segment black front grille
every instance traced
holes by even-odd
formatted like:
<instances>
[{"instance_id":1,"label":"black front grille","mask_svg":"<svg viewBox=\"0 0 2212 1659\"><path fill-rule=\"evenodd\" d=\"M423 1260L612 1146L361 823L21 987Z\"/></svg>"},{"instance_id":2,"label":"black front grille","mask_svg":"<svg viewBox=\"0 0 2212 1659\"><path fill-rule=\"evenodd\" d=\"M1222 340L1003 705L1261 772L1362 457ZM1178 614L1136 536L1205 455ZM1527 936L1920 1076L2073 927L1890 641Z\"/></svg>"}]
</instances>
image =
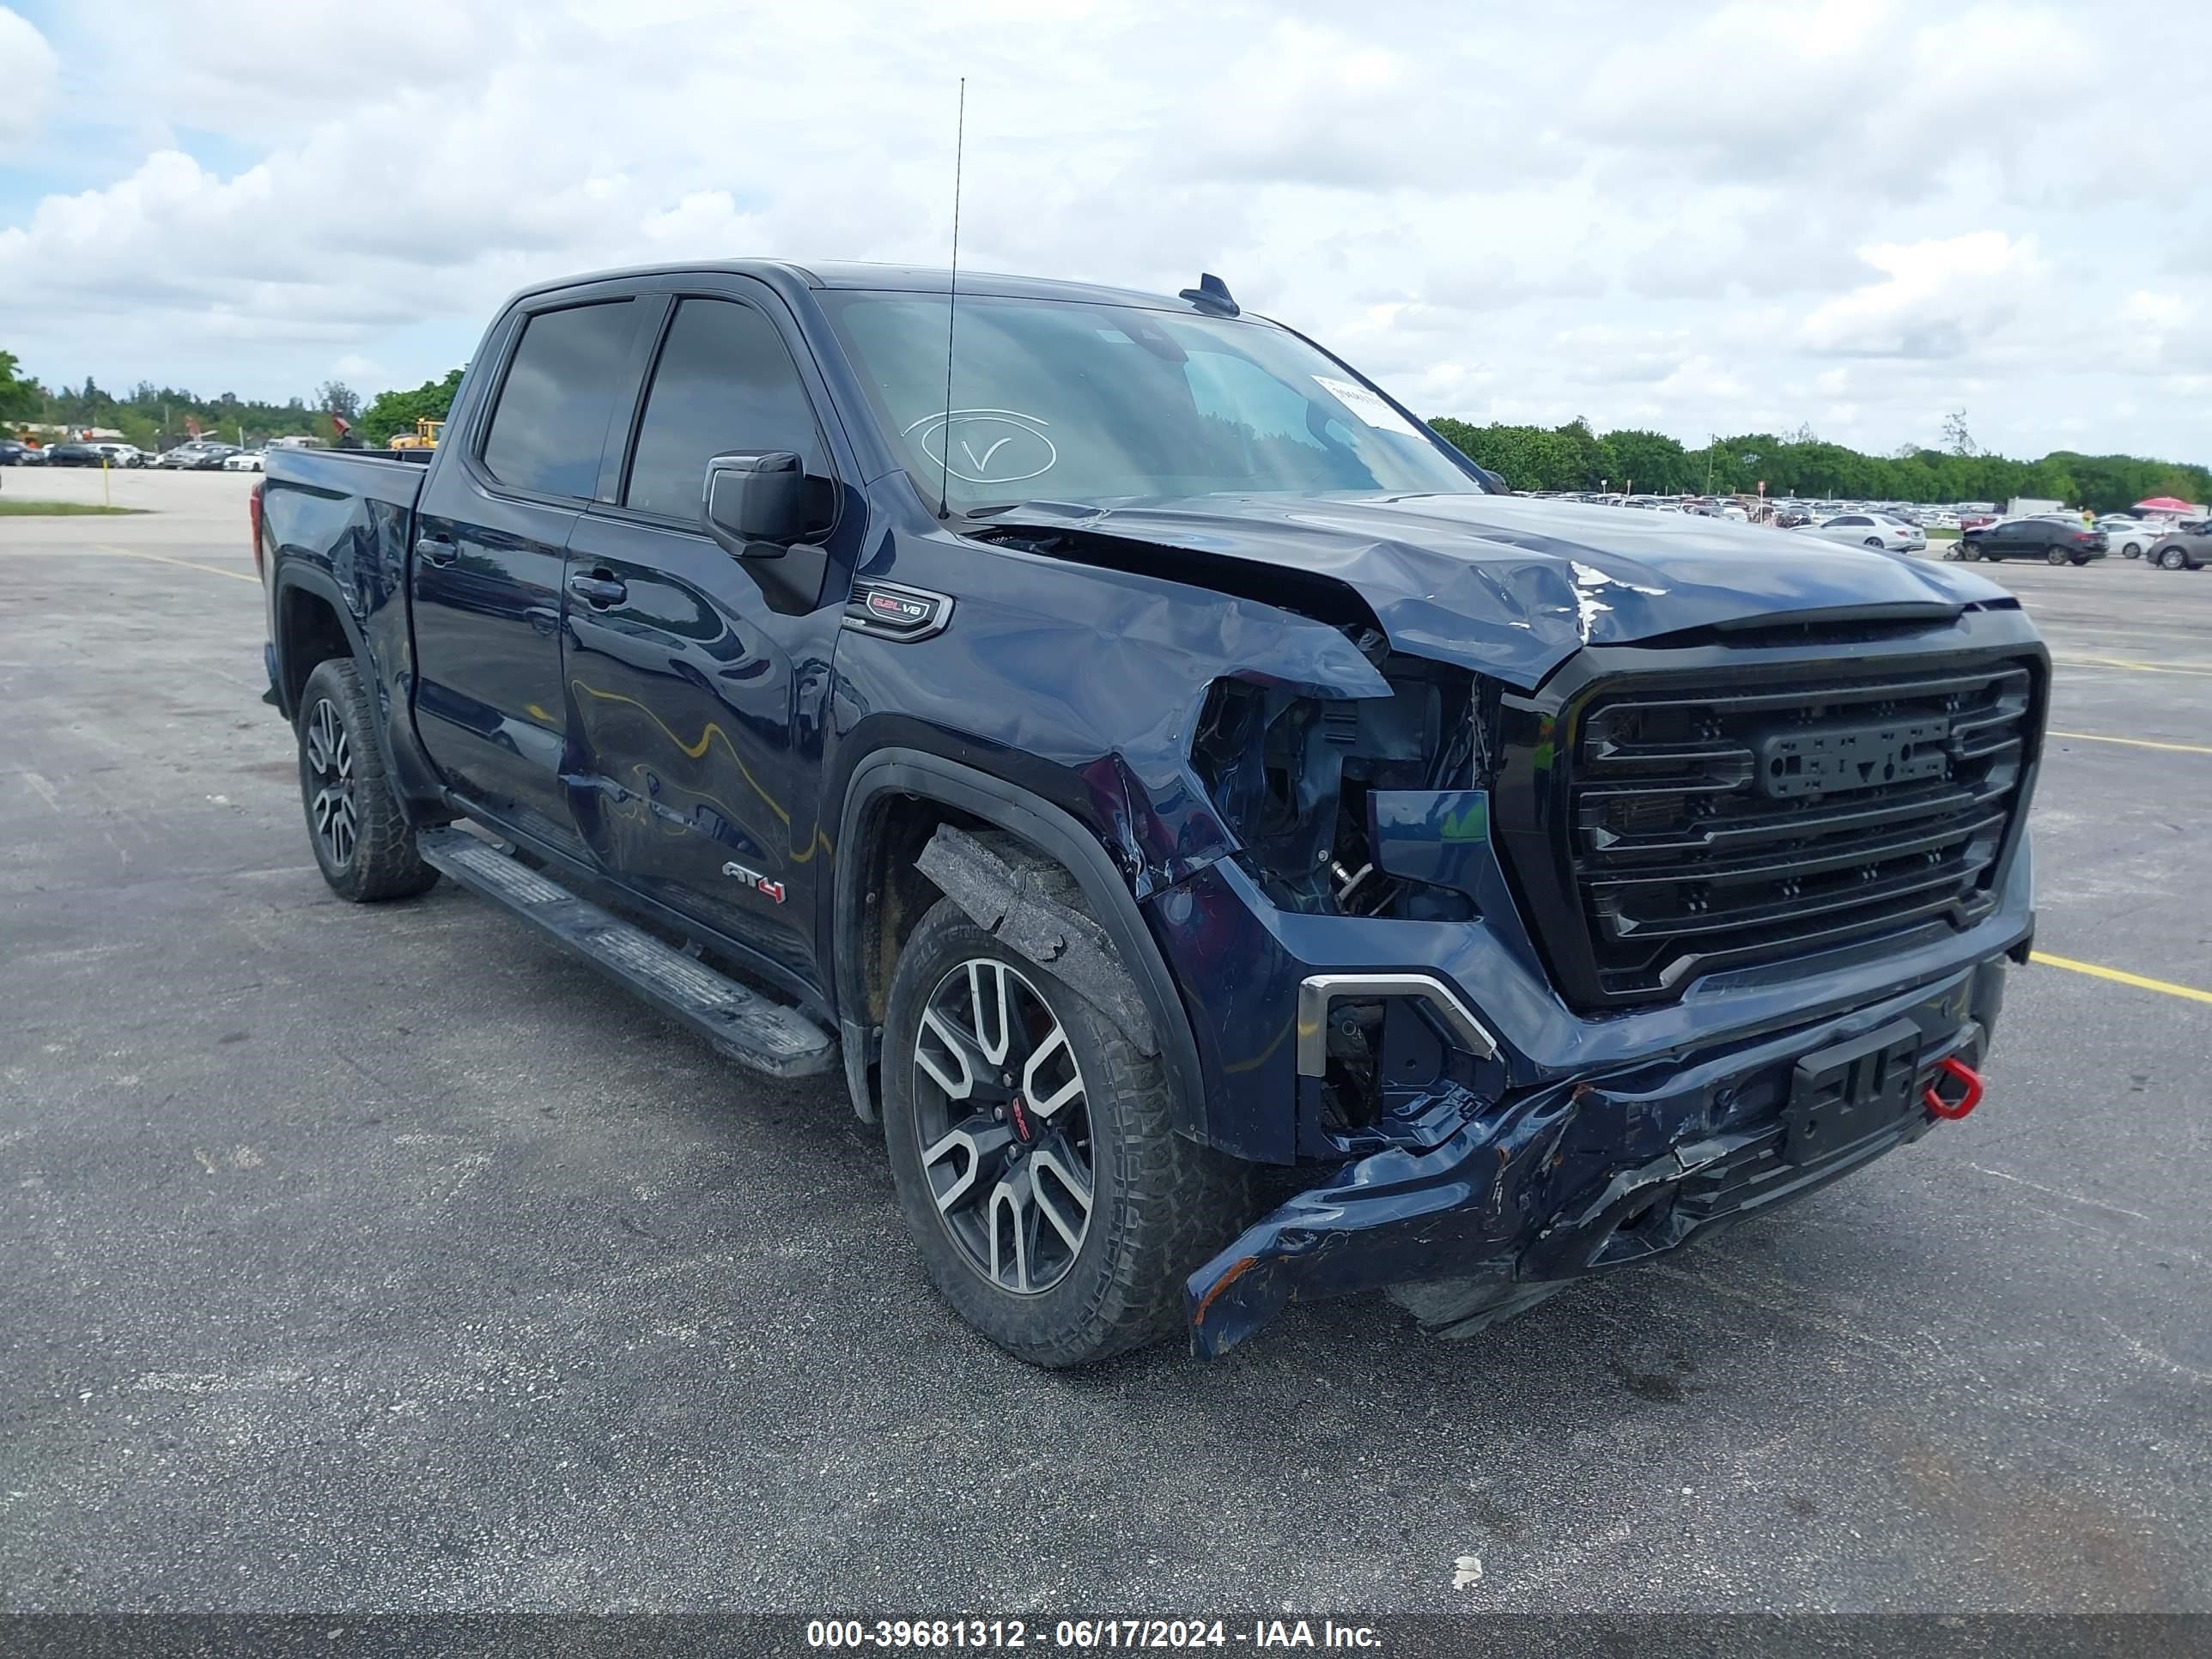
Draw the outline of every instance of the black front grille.
<instances>
[{"instance_id":1,"label":"black front grille","mask_svg":"<svg viewBox=\"0 0 2212 1659\"><path fill-rule=\"evenodd\" d=\"M1700 972L1779 961L1935 922L1968 926L1995 907L1994 878L2018 811L2039 723L2041 668L2032 658L1986 658L1939 665L1834 667L1814 675L1599 680L1558 729L1567 737L1553 843L1586 934L1590 987L1604 1002L1667 995Z\"/></svg>"}]
</instances>

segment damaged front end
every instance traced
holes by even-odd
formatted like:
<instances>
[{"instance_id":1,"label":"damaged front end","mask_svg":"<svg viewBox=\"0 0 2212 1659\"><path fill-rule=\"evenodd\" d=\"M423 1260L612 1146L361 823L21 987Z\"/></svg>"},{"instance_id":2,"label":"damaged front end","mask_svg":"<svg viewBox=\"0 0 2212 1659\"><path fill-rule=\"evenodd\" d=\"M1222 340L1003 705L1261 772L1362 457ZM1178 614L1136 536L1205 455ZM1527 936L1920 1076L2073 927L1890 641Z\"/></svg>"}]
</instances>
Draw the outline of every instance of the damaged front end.
<instances>
[{"instance_id":1,"label":"damaged front end","mask_svg":"<svg viewBox=\"0 0 2212 1659\"><path fill-rule=\"evenodd\" d=\"M1432 1330L1463 1335L1533 1305L1577 1278L1651 1257L1795 1199L1971 1109L2009 956L2022 960L2034 926L2026 823L2047 707L2049 656L2016 603L1876 559L1823 574L1733 544L1628 560L1563 543L1547 517L1488 500L1452 513L1494 519L1455 560L1405 539L1352 544L1350 506L1224 513L1024 510L988 538L1100 569L1210 587L1228 648L1178 659L1182 716L1121 751L1137 896L1189 1019L1204 1086L1203 1139L1260 1166L1286 1200L1188 1279L1186 1306L1197 1352L1224 1352L1297 1298L1384 1288ZM1409 531L1446 534L1443 507L1390 507ZM1262 563L1250 527L1263 517L1280 558ZM1279 650L1243 648L1267 612Z\"/></svg>"},{"instance_id":2,"label":"damaged front end","mask_svg":"<svg viewBox=\"0 0 2212 1659\"><path fill-rule=\"evenodd\" d=\"M1382 1288L1436 1335L1464 1338L1535 1305L1581 1277L1647 1260L1804 1195L1972 1108L1954 1079L1972 1078L2002 1006L2002 960L1806 1030L1605 1078L1551 1084L1513 1094L1490 1109L1463 1091L1441 1096L1404 1143L1356 1160L1284 1204L1190 1277L1185 1303L1194 1352L1216 1358L1261 1328L1295 1300ZM1424 1147L1419 1130L1443 1134Z\"/></svg>"}]
</instances>

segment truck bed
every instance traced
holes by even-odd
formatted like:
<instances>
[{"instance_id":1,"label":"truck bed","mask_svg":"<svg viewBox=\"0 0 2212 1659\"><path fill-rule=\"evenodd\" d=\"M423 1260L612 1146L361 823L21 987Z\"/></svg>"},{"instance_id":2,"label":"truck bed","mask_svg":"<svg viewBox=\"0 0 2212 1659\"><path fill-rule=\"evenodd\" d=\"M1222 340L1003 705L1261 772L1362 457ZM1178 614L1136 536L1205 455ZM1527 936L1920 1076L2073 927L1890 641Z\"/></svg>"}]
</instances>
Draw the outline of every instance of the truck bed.
<instances>
[{"instance_id":1,"label":"truck bed","mask_svg":"<svg viewBox=\"0 0 2212 1659\"><path fill-rule=\"evenodd\" d=\"M296 449L269 451L265 459L265 474L272 486L281 484L324 495L359 497L410 512L414 506L428 470L422 462L402 459L398 452ZM424 451L425 462L433 452Z\"/></svg>"}]
</instances>

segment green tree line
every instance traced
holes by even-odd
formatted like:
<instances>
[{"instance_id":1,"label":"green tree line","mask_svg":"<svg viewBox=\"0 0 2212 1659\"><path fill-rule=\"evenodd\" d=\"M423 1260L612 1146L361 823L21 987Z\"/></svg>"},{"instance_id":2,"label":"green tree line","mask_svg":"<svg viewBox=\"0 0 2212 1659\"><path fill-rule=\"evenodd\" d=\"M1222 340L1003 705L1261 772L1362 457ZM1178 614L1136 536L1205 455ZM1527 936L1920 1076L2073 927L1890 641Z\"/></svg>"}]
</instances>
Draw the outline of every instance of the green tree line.
<instances>
[{"instance_id":1,"label":"green tree line","mask_svg":"<svg viewBox=\"0 0 2212 1659\"><path fill-rule=\"evenodd\" d=\"M309 397L295 397L281 404L246 399L227 392L210 398L185 389L142 381L127 392L109 392L89 377L80 386L48 386L33 378L21 377L15 356L0 349L0 434L33 425L115 429L127 441L149 451L167 447L188 437L195 425L207 437L256 447L278 437L307 436L340 442L337 419L349 423L351 441L380 447L398 433L413 431L417 417L444 418L463 372L458 368L417 388L383 392L364 407L360 396L342 381L325 382Z\"/></svg>"},{"instance_id":2,"label":"green tree line","mask_svg":"<svg viewBox=\"0 0 2212 1659\"><path fill-rule=\"evenodd\" d=\"M2160 495L2200 503L2212 499L2212 471L2202 465L2119 455L2090 455L2059 450L2032 462L1978 452L1960 416L1948 423L1950 448L1908 446L1894 454L1879 457L1820 440L1805 428L1792 434L1747 434L1717 438L1694 449L1662 433L1630 428L1599 434L1582 419L1555 428L1497 423L1480 427L1450 417L1433 417L1431 427L1480 465L1498 473L1517 489L1625 490L1660 495L1720 492L1751 495L1763 480L1767 495L1925 502L2005 501L2017 495L2048 499L2108 513Z\"/></svg>"},{"instance_id":3,"label":"green tree line","mask_svg":"<svg viewBox=\"0 0 2212 1659\"><path fill-rule=\"evenodd\" d=\"M1808 428L1790 434L1746 434L1718 438L1694 449L1658 431L1624 428L1600 434L1583 419L1552 428L1502 423L1479 426L1444 416L1430 422L1437 433L1518 489L1617 490L1666 495L1711 491L1750 494L1764 481L1767 495L1943 502L2038 497L2110 512L2160 495L2201 503L2212 499L2212 471L2200 465L2059 450L2033 462L1980 453L1959 414L1946 422L1945 448L1908 445L1891 456L1873 455L1818 439ZM53 389L17 375L15 357L0 349L0 425L30 423L114 428L143 448L161 447L183 438L188 417L210 435L253 445L289 434L336 439L333 414L351 422L354 438L374 447L448 413L463 372L459 368L414 388L386 390L366 404L343 383L331 382L281 404L241 399L230 392L207 399L185 390L141 382L126 393L109 394L93 382Z\"/></svg>"},{"instance_id":4,"label":"green tree line","mask_svg":"<svg viewBox=\"0 0 2212 1659\"><path fill-rule=\"evenodd\" d=\"M125 441L149 450L168 447L187 437L195 424L205 436L252 446L278 436L305 435L330 440L335 435L329 407L320 400L325 393L347 394L337 382L319 392L315 404L299 396L282 404L246 399L228 392L210 398L184 389L142 381L126 392L109 392L89 377L80 386L48 386L35 380L0 380L0 417L15 428L38 423L73 428L101 428L121 431Z\"/></svg>"},{"instance_id":5,"label":"green tree line","mask_svg":"<svg viewBox=\"0 0 2212 1659\"><path fill-rule=\"evenodd\" d=\"M418 419L442 420L447 416L464 371L458 367L441 379L428 381L412 390L393 390L381 392L368 404L361 422L361 436L370 446L382 446L395 435L413 431Z\"/></svg>"}]
</instances>

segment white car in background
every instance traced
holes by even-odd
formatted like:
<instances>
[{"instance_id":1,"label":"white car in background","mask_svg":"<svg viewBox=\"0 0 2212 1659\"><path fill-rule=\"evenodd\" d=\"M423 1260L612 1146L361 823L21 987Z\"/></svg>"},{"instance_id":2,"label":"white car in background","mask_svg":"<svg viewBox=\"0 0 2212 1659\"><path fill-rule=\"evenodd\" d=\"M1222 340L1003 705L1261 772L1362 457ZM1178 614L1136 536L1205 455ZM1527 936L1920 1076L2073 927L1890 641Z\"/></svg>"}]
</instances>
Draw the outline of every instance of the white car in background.
<instances>
[{"instance_id":1,"label":"white car in background","mask_svg":"<svg viewBox=\"0 0 2212 1659\"><path fill-rule=\"evenodd\" d=\"M2166 527L2124 514L2111 514L2096 520L2094 528L2106 536L2109 550L2131 559L2140 557L2159 541Z\"/></svg>"},{"instance_id":2,"label":"white car in background","mask_svg":"<svg viewBox=\"0 0 2212 1659\"><path fill-rule=\"evenodd\" d=\"M109 441L94 442L91 447L106 456L111 466L136 468L151 465L152 457L135 445Z\"/></svg>"},{"instance_id":3,"label":"white car in background","mask_svg":"<svg viewBox=\"0 0 2212 1659\"><path fill-rule=\"evenodd\" d=\"M243 451L225 458L220 465L222 471L262 472L264 469L264 455L259 452Z\"/></svg>"},{"instance_id":4,"label":"white car in background","mask_svg":"<svg viewBox=\"0 0 2212 1659\"><path fill-rule=\"evenodd\" d=\"M1859 544L1899 553L1923 550L1928 543L1922 529L1884 514L1868 513L1847 513L1831 517L1820 523L1801 527L1796 533Z\"/></svg>"}]
</instances>

